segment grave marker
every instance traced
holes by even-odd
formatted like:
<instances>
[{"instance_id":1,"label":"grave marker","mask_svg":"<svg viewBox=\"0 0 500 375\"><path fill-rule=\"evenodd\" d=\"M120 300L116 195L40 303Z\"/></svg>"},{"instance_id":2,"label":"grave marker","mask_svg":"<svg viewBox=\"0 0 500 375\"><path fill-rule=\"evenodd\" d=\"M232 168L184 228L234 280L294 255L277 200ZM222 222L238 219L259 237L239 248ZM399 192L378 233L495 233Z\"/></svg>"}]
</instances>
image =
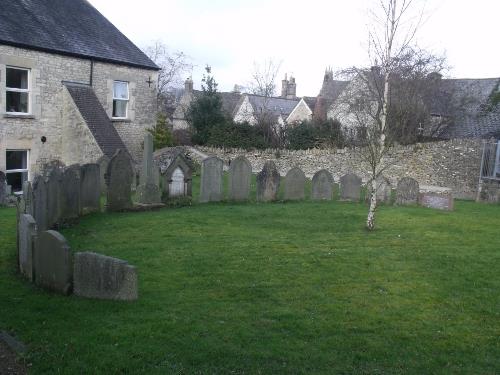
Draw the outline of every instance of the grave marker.
<instances>
[{"instance_id":1,"label":"grave marker","mask_svg":"<svg viewBox=\"0 0 500 375\"><path fill-rule=\"evenodd\" d=\"M272 161L266 161L261 172L258 173L257 178L257 201L267 202L268 201L273 201L277 199L280 183L280 175L274 162Z\"/></svg>"},{"instance_id":2,"label":"grave marker","mask_svg":"<svg viewBox=\"0 0 500 375\"><path fill-rule=\"evenodd\" d=\"M250 162L243 156L237 156L231 163L229 169L229 199L235 201L244 201L249 199L252 170Z\"/></svg>"}]
</instances>

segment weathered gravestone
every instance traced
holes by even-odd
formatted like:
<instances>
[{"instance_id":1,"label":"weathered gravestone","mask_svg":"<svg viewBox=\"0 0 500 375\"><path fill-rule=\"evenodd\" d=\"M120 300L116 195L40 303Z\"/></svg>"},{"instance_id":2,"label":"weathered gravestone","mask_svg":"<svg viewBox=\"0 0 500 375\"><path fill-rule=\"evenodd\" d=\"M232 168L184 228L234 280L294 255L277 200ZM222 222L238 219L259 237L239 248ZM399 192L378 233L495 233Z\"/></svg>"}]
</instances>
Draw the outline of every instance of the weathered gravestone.
<instances>
[{"instance_id":1,"label":"weathered gravestone","mask_svg":"<svg viewBox=\"0 0 500 375\"><path fill-rule=\"evenodd\" d=\"M0 171L0 206L5 204L7 192L6 177L4 173L5 172Z\"/></svg>"},{"instance_id":2,"label":"weathered gravestone","mask_svg":"<svg viewBox=\"0 0 500 375\"><path fill-rule=\"evenodd\" d=\"M311 200L331 200L333 191L333 177L328 171L323 169L315 173L313 177L312 181Z\"/></svg>"},{"instance_id":3,"label":"weathered gravestone","mask_svg":"<svg viewBox=\"0 0 500 375\"><path fill-rule=\"evenodd\" d=\"M34 217L34 211L33 192L31 182L27 181L26 180L23 184L23 192L22 196L24 201L25 213L29 214Z\"/></svg>"},{"instance_id":4,"label":"weathered gravestone","mask_svg":"<svg viewBox=\"0 0 500 375\"><path fill-rule=\"evenodd\" d=\"M273 201L277 199L280 183L280 175L274 162L272 161L266 161L263 167L262 171L257 174L257 201Z\"/></svg>"},{"instance_id":5,"label":"weathered gravestone","mask_svg":"<svg viewBox=\"0 0 500 375\"><path fill-rule=\"evenodd\" d=\"M377 189L376 194L377 202L388 203L391 201L392 189L390 182L385 177L381 176L376 180ZM366 201L370 202L371 198L372 184L370 181L367 186L367 190Z\"/></svg>"},{"instance_id":6,"label":"weathered gravestone","mask_svg":"<svg viewBox=\"0 0 500 375\"><path fill-rule=\"evenodd\" d=\"M147 132L144 138L144 145L142 167L140 177L140 183L137 189L137 199L139 203L146 204L155 204L161 202L161 195L159 187L159 175L158 178L158 183L156 183L156 174L154 169L157 169L153 162L153 137L151 133Z\"/></svg>"},{"instance_id":7,"label":"weathered gravestone","mask_svg":"<svg viewBox=\"0 0 500 375\"><path fill-rule=\"evenodd\" d=\"M33 270L33 260L34 244L37 232L36 223L33 217L27 214L20 214L18 225L19 247L19 268L21 273L30 280L33 280L34 273Z\"/></svg>"},{"instance_id":8,"label":"weathered gravestone","mask_svg":"<svg viewBox=\"0 0 500 375\"><path fill-rule=\"evenodd\" d=\"M229 169L229 199L235 201L244 201L249 199L251 181L252 169L250 162L243 156L237 156L231 163Z\"/></svg>"},{"instance_id":9,"label":"weathered gravestone","mask_svg":"<svg viewBox=\"0 0 500 375\"><path fill-rule=\"evenodd\" d=\"M408 177L404 177L398 181L396 192L396 205L412 205L417 204L418 200L419 192L419 185L417 181L412 178Z\"/></svg>"},{"instance_id":10,"label":"weathered gravestone","mask_svg":"<svg viewBox=\"0 0 500 375\"><path fill-rule=\"evenodd\" d=\"M69 246L65 238L59 233L50 229L49 231L39 232L36 238L34 252L34 261L35 283L48 289L66 294L70 294L72 290L73 268L72 254Z\"/></svg>"},{"instance_id":11,"label":"weathered gravestone","mask_svg":"<svg viewBox=\"0 0 500 375\"><path fill-rule=\"evenodd\" d=\"M48 216L48 191L46 181L43 176L38 175L34 178L32 186L33 186L33 217L36 221L38 230L43 231L49 229Z\"/></svg>"},{"instance_id":12,"label":"weathered gravestone","mask_svg":"<svg viewBox=\"0 0 500 375\"><path fill-rule=\"evenodd\" d=\"M138 297L138 285L136 267L129 265L126 261L95 253L89 252L75 253L74 262L74 294L80 296L89 298L119 300L136 300Z\"/></svg>"},{"instance_id":13,"label":"weathered gravestone","mask_svg":"<svg viewBox=\"0 0 500 375\"><path fill-rule=\"evenodd\" d=\"M131 186L134 173L129 155L124 151L120 149L114 154L109 163L106 175L107 191L107 209L110 211L118 211L128 209L132 207L131 190Z\"/></svg>"},{"instance_id":14,"label":"weathered gravestone","mask_svg":"<svg viewBox=\"0 0 500 375\"><path fill-rule=\"evenodd\" d=\"M80 190L80 204L81 212L84 213L95 212L100 210L100 168L98 164L86 164L81 167Z\"/></svg>"},{"instance_id":15,"label":"weathered gravestone","mask_svg":"<svg viewBox=\"0 0 500 375\"><path fill-rule=\"evenodd\" d=\"M285 177L285 187L284 200L300 200L304 199L305 195L305 187L306 177L304 173L299 167L294 167L288 171Z\"/></svg>"},{"instance_id":16,"label":"weathered gravestone","mask_svg":"<svg viewBox=\"0 0 500 375\"><path fill-rule=\"evenodd\" d=\"M361 186L362 180L355 174L350 173L345 175L340 178L340 198L343 200L356 201L360 201Z\"/></svg>"},{"instance_id":17,"label":"weathered gravestone","mask_svg":"<svg viewBox=\"0 0 500 375\"><path fill-rule=\"evenodd\" d=\"M80 179L81 177L79 165L73 165L64 169L62 174L60 188L60 217L61 221L69 221L77 219L80 215L81 211L80 206Z\"/></svg>"},{"instance_id":18,"label":"weathered gravestone","mask_svg":"<svg viewBox=\"0 0 500 375\"><path fill-rule=\"evenodd\" d=\"M21 196L16 198L16 246L17 252L18 266L19 264L19 241L20 243L19 226L20 218L22 214L25 214L25 203L24 198Z\"/></svg>"},{"instance_id":19,"label":"weathered gravestone","mask_svg":"<svg viewBox=\"0 0 500 375\"><path fill-rule=\"evenodd\" d=\"M222 199L222 185L223 165L223 161L216 157L209 157L202 161L201 175L200 198L200 202L204 202L219 201Z\"/></svg>"},{"instance_id":20,"label":"weathered gravestone","mask_svg":"<svg viewBox=\"0 0 500 375\"><path fill-rule=\"evenodd\" d=\"M107 189L106 181L105 177L109 163L110 159L108 156L104 155L102 156L101 156L97 162L100 168L100 184L101 194L105 194Z\"/></svg>"},{"instance_id":21,"label":"weathered gravestone","mask_svg":"<svg viewBox=\"0 0 500 375\"><path fill-rule=\"evenodd\" d=\"M452 211L454 208L454 200L453 196L449 193L439 194L441 193L423 192L425 193L420 193L419 198L419 204L424 207L442 210L448 211Z\"/></svg>"},{"instance_id":22,"label":"weathered gravestone","mask_svg":"<svg viewBox=\"0 0 500 375\"><path fill-rule=\"evenodd\" d=\"M60 220L61 204L61 197L60 197L62 174L61 169L57 167L53 167L48 173L47 182L47 221L49 229L53 228Z\"/></svg>"}]
</instances>

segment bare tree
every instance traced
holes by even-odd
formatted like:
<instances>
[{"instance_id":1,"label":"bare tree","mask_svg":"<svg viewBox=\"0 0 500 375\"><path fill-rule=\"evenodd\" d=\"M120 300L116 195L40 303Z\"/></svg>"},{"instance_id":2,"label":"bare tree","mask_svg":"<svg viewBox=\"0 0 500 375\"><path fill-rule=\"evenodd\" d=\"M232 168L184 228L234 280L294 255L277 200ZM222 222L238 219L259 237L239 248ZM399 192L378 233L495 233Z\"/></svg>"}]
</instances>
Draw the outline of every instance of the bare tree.
<instances>
[{"instance_id":1,"label":"bare tree","mask_svg":"<svg viewBox=\"0 0 500 375\"><path fill-rule=\"evenodd\" d=\"M251 76L251 81L249 84L250 91L252 94L259 95L265 97L272 97L276 95L276 79L279 72L281 66L281 62L276 63L273 59L269 58L264 61L260 63L256 62L253 63L253 70Z\"/></svg>"}]
</instances>

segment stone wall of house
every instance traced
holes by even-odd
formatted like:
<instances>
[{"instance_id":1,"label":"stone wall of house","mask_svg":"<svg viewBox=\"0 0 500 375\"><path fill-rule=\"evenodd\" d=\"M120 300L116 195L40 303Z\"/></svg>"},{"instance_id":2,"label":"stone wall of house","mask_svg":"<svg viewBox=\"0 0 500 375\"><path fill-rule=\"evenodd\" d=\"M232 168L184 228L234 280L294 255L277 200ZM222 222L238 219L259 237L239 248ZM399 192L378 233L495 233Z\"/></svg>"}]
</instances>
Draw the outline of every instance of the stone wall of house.
<instances>
[{"instance_id":1,"label":"stone wall of house","mask_svg":"<svg viewBox=\"0 0 500 375\"><path fill-rule=\"evenodd\" d=\"M465 139L419 144L408 146L399 146L393 149L388 158L390 166L384 173L394 187L400 178L407 176L414 178L419 181L420 185L431 185L451 188L456 198L475 199L477 192L482 146L481 140L471 139ZM203 152L216 155L221 158L227 163L231 160L240 155L246 156L252 164L252 169L256 172L261 170L266 160L274 160L282 176L292 167L299 166L309 178L320 169L326 169L333 175L336 182L346 173L353 172L357 174L366 182L369 177L369 169L367 164L363 161L359 150L344 149L332 150L305 150L301 151L281 150L248 151L232 149L223 149L200 147Z\"/></svg>"},{"instance_id":2,"label":"stone wall of house","mask_svg":"<svg viewBox=\"0 0 500 375\"><path fill-rule=\"evenodd\" d=\"M29 149L29 172L36 172L40 166L51 160L58 160L66 164L63 142L65 100L62 80L89 84L91 73L91 61L87 59L65 56L8 46L0 44L0 170L6 171L6 149ZM117 129L133 157L139 162L142 157L142 143L145 129L154 126L156 109L156 90L157 72L151 70L134 68L113 64L94 62L92 78L94 89L101 103L111 116L113 79L129 81L130 101L129 120L114 123ZM17 116L5 114L6 93L5 89L6 65L30 69L30 114ZM88 161L88 155L83 154L77 155L80 149L84 154L93 147L81 147L74 150L71 161L79 160L83 163ZM41 136L46 137L46 143L41 142Z\"/></svg>"}]
</instances>

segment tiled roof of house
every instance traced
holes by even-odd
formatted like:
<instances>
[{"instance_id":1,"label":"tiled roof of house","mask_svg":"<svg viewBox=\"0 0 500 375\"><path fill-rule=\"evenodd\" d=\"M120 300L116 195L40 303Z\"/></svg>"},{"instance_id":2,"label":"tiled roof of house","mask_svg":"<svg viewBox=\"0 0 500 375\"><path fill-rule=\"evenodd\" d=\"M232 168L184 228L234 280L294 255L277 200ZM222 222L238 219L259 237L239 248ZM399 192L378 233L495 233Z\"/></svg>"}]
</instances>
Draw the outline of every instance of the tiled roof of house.
<instances>
[{"instance_id":1,"label":"tiled roof of house","mask_svg":"<svg viewBox=\"0 0 500 375\"><path fill-rule=\"evenodd\" d=\"M300 98L290 99L283 98L279 97L267 97L251 94L246 94L255 112L259 112L262 110L266 110L278 115L282 114L284 118L288 117L300 101Z\"/></svg>"},{"instance_id":2,"label":"tiled roof of house","mask_svg":"<svg viewBox=\"0 0 500 375\"><path fill-rule=\"evenodd\" d=\"M121 64L156 70L160 69L150 59L86 0L0 0L0 44L6 44L29 49L33 49Z\"/></svg>"},{"instance_id":3,"label":"tiled roof of house","mask_svg":"<svg viewBox=\"0 0 500 375\"><path fill-rule=\"evenodd\" d=\"M98 99L92 87L82 84L64 83L78 109L99 146L104 154L111 158L118 149L128 152L126 147Z\"/></svg>"},{"instance_id":4,"label":"tiled roof of house","mask_svg":"<svg viewBox=\"0 0 500 375\"><path fill-rule=\"evenodd\" d=\"M303 99L311 110L312 111L314 111L315 106L317 101L317 97L311 97L305 96L301 99Z\"/></svg>"}]
</instances>

